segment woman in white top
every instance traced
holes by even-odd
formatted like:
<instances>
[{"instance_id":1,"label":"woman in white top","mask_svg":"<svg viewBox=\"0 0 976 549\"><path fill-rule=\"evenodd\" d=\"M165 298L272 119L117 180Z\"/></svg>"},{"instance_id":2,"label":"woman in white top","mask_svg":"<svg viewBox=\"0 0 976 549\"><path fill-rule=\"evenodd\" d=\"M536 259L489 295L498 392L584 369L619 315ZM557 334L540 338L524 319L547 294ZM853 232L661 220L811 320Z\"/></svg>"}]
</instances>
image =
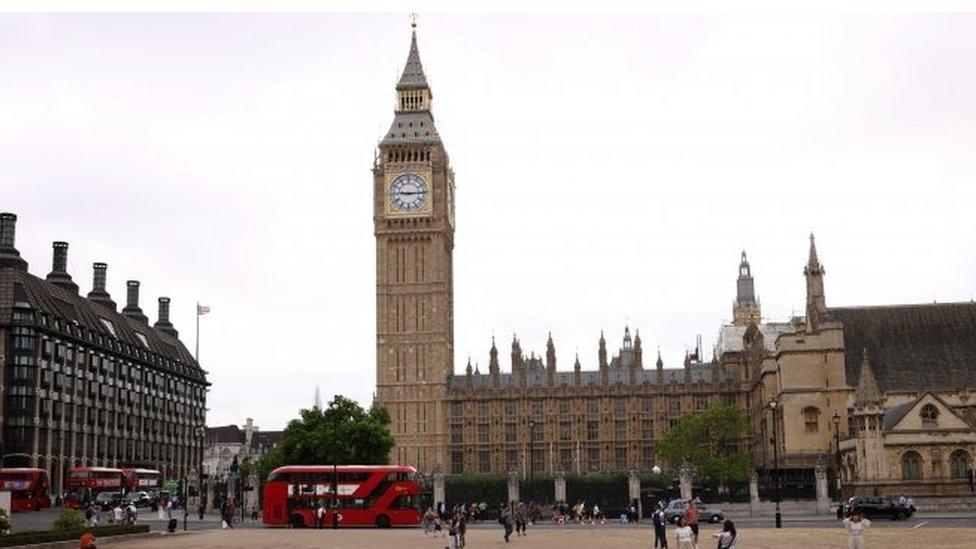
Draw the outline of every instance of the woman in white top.
<instances>
[{"instance_id":1,"label":"woman in white top","mask_svg":"<svg viewBox=\"0 0 976 549\"><path fill-rule=\"evenodd\" d=\"M712 536L718 539L718 549L735 549L737 540L737 532L733 522L727 518L723 524L723 530L720 532Z\"/></svg>"},{"instance_id":2,"label":"woman in white top","mask_svg":"<svg viewBox=\"0 0 976 549\"><path fill-rule=\"evenodd\" d=\"M855 511L850 517L844 520L844 526L850 533L850 549L864 549L866 546L863 536L872 523L867 519L862 518L860 514Z\"/></svg>"},{"instance_id":3,"label":"woman in white top","mask_svg":"<svg viewBox=\"0 0 976 549\"><path fill-rule=\"evenodd\" d=\"M686 524L685 520L682 516L678 521L678 525L675 530L677 538L677 549L695 549L693 539L693 533L691 527Z\"/></svg>"}]
</instances>

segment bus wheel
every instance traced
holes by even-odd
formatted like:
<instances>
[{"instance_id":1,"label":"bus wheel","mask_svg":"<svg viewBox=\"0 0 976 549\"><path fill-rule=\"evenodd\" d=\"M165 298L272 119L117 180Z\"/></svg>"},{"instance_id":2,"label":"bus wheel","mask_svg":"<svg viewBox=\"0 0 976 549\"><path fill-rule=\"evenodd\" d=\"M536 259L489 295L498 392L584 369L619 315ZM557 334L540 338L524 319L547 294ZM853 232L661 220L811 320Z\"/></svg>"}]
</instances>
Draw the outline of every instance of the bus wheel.
<instances>
[{"instance_id":1,"label":"bus wheel","mask_svg":"<svg viewBox=\"0 0 976 549\"><path fill-rule=\"evenodd\" d=\"M294 528L301 528L305 527L304 521L303 517L299 514L293 514L291 517L291 526Z\"/></svg>"},{"instance_id":2,"label":"bus wheel","mask_svg":"<svg viewBox=\"0 0 976 549\"><path fill-rule=\"evenodd\" d=\"M379 528L388 528L390 525L390 518L386 515L379 515L376 520L376 526Z\"/></svg>"}]
</instances>

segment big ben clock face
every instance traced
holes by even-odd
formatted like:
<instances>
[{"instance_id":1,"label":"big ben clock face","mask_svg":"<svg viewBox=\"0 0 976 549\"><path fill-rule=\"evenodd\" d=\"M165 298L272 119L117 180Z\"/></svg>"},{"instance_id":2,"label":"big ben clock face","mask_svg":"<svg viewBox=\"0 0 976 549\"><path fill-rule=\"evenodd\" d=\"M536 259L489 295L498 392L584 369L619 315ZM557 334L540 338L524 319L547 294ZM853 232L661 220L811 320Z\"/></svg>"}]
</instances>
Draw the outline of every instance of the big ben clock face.
<instances>
[{"instance_id":1,"label":"big ben clock face","mask_svg":"<svg viewBox=\"0 0 976 549\"><path fill-rule=\"evenodd\" d=\"M405 173L395 178L390 184L389 193L390 205L393 211L403 213L415 213L423 211L428 203L429 193L427 184L419 175L412 173Z\"/></svg>"}]
</instances>

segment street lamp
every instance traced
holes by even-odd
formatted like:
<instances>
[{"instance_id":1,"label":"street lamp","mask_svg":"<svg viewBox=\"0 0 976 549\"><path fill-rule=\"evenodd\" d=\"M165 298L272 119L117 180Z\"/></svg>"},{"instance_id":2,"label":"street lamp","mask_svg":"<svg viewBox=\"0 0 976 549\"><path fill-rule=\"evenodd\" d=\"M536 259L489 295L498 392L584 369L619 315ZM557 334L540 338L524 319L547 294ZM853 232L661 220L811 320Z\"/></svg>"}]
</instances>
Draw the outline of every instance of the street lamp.
<instances>
[{"instance_id":1,"label":"street lamp","mask_svg":"<svg viewBox=\"0 0 976 549\"><path fill-rule=\"evenodd\" d=\"M529 477L530 481L533 477L534 469L534 441L535 421L532 417L529 420L530 437L529 435Z\"/></svg>"},{"instance_id":2,"label":"street lamp","mask_svg":"<svg viewBox=\"0 0 976 549\"><path fill-rule=\"evenodd\" d=\"M772 413L773 431L773 457L775 474L774 487L775 519L775 528L782 528L782 524L780 504L781 499L780 488L780 474L778 456L778 431L777 412L781 411L777 400L771 399L768 405Z\"/></svg>"},{"instance_id":3,"label":"street lamp","mask_svg":"<svg viewBox=\"0 0 976 549\"><path fill-rule=\"evenodd\" d=\"M840 417L839 413L835 412L832 417L835 432L836 468L835 476L836 476L837 497L839 501L841 497L841 454L839 445L840 441L839 430L839 425Z\"/></svg>"}]
</instances>

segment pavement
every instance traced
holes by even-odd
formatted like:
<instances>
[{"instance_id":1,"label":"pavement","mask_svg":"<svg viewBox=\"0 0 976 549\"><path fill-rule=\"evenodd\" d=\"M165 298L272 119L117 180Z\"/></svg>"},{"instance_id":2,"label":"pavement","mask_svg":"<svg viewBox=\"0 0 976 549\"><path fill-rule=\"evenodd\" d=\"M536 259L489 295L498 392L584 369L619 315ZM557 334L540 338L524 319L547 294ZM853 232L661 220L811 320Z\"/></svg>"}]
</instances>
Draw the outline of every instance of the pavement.
<instances>
[{"instance_id":1,"label":"pavement","mask_svg":"<svg viewBox=\"0 0 976 549\"><path fill-rule=\"evenodd\" d=\"M959 513L941 512L937 513L920 513L905 521L875 520L873 526L877 528L898 528L922 526L929 528L976 527L976 513L970 512ZM28 513L14 513L12 519L14 532L49 529L61 509L51 509ZM816 515L806 516L784 515L783 526L788 529L803 528L816 528L825 529L838 528L840 523L834 515ZM532 528L542 530L598 530L649 527L649 519L637 525L625 525L617 521L609 521L605 524L582 524L557 525L541 521ZM207 514L201 521L195 513L187 517L187 531L219 530L221 520L218 514ZM772 528L774 524L773 516L731 516L732 520L741 527ZM149 523L151 531L164 532L168 524L168 519L159 520L157 512L140 510L139 523ZM234 524L234 529L264 529L262 522L253 522L249 519ZM476 530L498 530L498 525L493 522L472 523L469 528ZM172 516L178 520L178 530L183 531L183 515L181 510L174 510ZM701 525L704 530L718 529L718 525Z\"/></svg>"},{"instance_id":2,"label":"pavement","mask_svg":"<svg viewBox=\"0 0 976 549\"><path fill-rule=\"evenodd\" d=\"M237 549L241 547L273 547L277 549L317 549L324 548L359 549L442 549L449 545L445 537L427 537L418 529L341 529L337 530L295 529L269 529L216 530L129 540L117 545L129 549L146 549L164 547L188 547L203 549ZM527 537L512 536L507 544L497 524L492 528L476 528L468 531L466 549L500 548L539 549L648 548L652 546L653 535L649 524L609 527L570 526L546 528L529 527ZM865 540L868 548L899 547L929 549L955 549L972 546L976 535L976 527L931 529L926 526L918 527L902 522L899 527L868 529ZM769 528L739 528L739 546L751 549L781 549L785 547L815 547L819 549L848 549L849 536L845 530L835 523L833 528L800 528L777 530ZM715 542L711 536L715 528L701 531L699 547L714 547ZM673 530L668 531L669 541L676 546Z\"/></svg>"}]
</instances>

